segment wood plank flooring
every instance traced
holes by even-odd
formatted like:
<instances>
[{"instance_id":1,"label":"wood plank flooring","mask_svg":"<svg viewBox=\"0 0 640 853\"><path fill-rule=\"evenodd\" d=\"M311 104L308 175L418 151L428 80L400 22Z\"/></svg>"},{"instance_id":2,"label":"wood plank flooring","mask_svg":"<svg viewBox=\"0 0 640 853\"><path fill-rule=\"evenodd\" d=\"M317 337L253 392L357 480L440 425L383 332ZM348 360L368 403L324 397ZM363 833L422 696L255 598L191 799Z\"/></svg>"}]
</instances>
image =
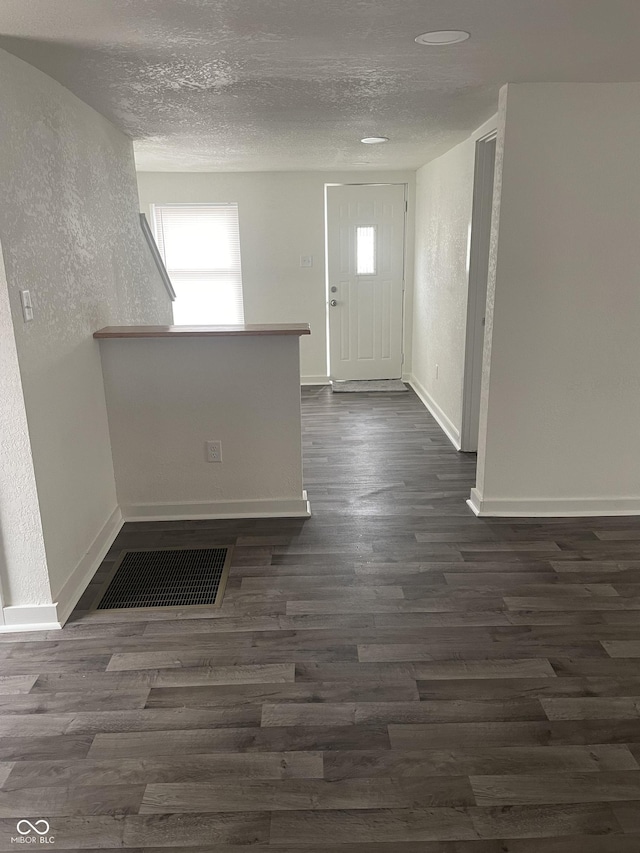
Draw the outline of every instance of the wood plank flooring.
<instances>
[{"instance_id":1,"label":"wood plank flooring","mask_svg":"<svg viewBox=\"0 0 640 853\"><path fill-rule=\"evenodd\" d=\"M456 453L413 393L332 395L326 387L303 390L306 483L315 515L309 520L269 520L126 525L65 629L47 634L0 635L0 851L16 850L17 820L48 820L55 850L96 850L313 853L640 853L640 518L476 519L464 503L474 482L475 457ZM117 612L87 609L122 547L236 545L223 608Z\"/></svg>"}]
</instances>

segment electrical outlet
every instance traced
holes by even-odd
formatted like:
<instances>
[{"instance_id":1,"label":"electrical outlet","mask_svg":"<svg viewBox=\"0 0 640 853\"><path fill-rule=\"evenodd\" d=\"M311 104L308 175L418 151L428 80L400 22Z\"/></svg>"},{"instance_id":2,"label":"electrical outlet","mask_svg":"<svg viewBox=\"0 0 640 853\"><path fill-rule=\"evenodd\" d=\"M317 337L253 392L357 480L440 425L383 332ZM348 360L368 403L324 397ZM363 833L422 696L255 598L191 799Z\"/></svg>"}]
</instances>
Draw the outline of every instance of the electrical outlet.
<instances>
[{"instance_id":1,"label":"electrical outlet","mask_svg":"<svg viewBox=\"0 0 640 853\"><path fill-rule=\"evenodd\" d=\"M300 268L311 268L313 265L313 256L306 256L300 255Z\"/></svg>"},{"instance_id":2,"label":"electrical outlet","mask_svg":"<svg viewBox=\"0 0 640 853\"><path fill-rule=\"evenodd\" d=\"M222 455L221 440L216 440L214 441L208 441L205 443L207 463L222 463Z\"/></svg>"}]
</instances>

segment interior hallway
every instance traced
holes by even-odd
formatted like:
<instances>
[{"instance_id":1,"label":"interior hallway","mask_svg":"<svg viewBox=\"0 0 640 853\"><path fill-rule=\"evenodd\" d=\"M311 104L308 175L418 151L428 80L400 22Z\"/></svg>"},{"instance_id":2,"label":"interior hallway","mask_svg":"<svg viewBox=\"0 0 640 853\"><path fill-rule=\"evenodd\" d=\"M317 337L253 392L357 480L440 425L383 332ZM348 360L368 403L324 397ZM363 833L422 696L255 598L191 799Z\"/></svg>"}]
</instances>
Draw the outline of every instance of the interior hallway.
<instances>
[{"instance_id":1,"label":"interior hallway","mask_svg":"<svg viewBox=\"0 0 640 853\"><path fill-rule=\"evenodd\" d=\"M69 623L59 632L1 636L0 850L10 850L18 818L48 819L57 851L93 849L234 851L246 847L278 853L540 853L638 853L640 844L640 519L476 519L464 503L474 480L475 457L457 454L414 394L337 394L320 387L304 389L305 477L314 516L308 520L270 520L127 525ZM86 611L121 547L224 544L237 543L224 602L220 611L90 612Z\"/></svg>"}]
</instances>

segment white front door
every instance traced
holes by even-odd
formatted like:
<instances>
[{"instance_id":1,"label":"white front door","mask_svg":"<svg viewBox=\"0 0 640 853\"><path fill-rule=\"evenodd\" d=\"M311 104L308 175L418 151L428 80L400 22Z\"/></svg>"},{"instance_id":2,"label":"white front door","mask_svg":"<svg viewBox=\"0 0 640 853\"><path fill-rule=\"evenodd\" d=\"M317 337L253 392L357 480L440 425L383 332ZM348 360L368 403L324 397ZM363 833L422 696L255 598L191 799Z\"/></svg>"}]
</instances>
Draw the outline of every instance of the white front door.
<instances>
[{"instance_id":1,"label":"white front door","mask_svg":"<svg viewBox=\"0 0 640 853\"><path fill-rule=\"evenodd\" d=\"M327 186L327 224L328 298L331 379L339 380L400 379L402 372L403 294L406 187L401 184L385 185L349 185Z\"/></svg>"}]
</instances>

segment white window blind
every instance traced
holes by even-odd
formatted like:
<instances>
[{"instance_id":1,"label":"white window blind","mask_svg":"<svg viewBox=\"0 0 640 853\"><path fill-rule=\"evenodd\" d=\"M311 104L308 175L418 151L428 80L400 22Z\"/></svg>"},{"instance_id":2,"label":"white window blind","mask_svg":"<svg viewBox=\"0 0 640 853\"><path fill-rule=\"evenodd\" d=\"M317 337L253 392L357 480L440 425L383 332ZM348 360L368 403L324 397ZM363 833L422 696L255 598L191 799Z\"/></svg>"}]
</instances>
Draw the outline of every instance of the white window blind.
<instances>
[{"instance_id":1,"label":"white window blind","mask_svg":"<svg viewBox=\"0 0 640 853\"><path fill-rule=\"evenodd\" d=\"M175 325L243 324L244 318L238 214L238 204L177 204L152 206L156 240L175 291L174 320Z\"/></svg>"}]
</instances>

